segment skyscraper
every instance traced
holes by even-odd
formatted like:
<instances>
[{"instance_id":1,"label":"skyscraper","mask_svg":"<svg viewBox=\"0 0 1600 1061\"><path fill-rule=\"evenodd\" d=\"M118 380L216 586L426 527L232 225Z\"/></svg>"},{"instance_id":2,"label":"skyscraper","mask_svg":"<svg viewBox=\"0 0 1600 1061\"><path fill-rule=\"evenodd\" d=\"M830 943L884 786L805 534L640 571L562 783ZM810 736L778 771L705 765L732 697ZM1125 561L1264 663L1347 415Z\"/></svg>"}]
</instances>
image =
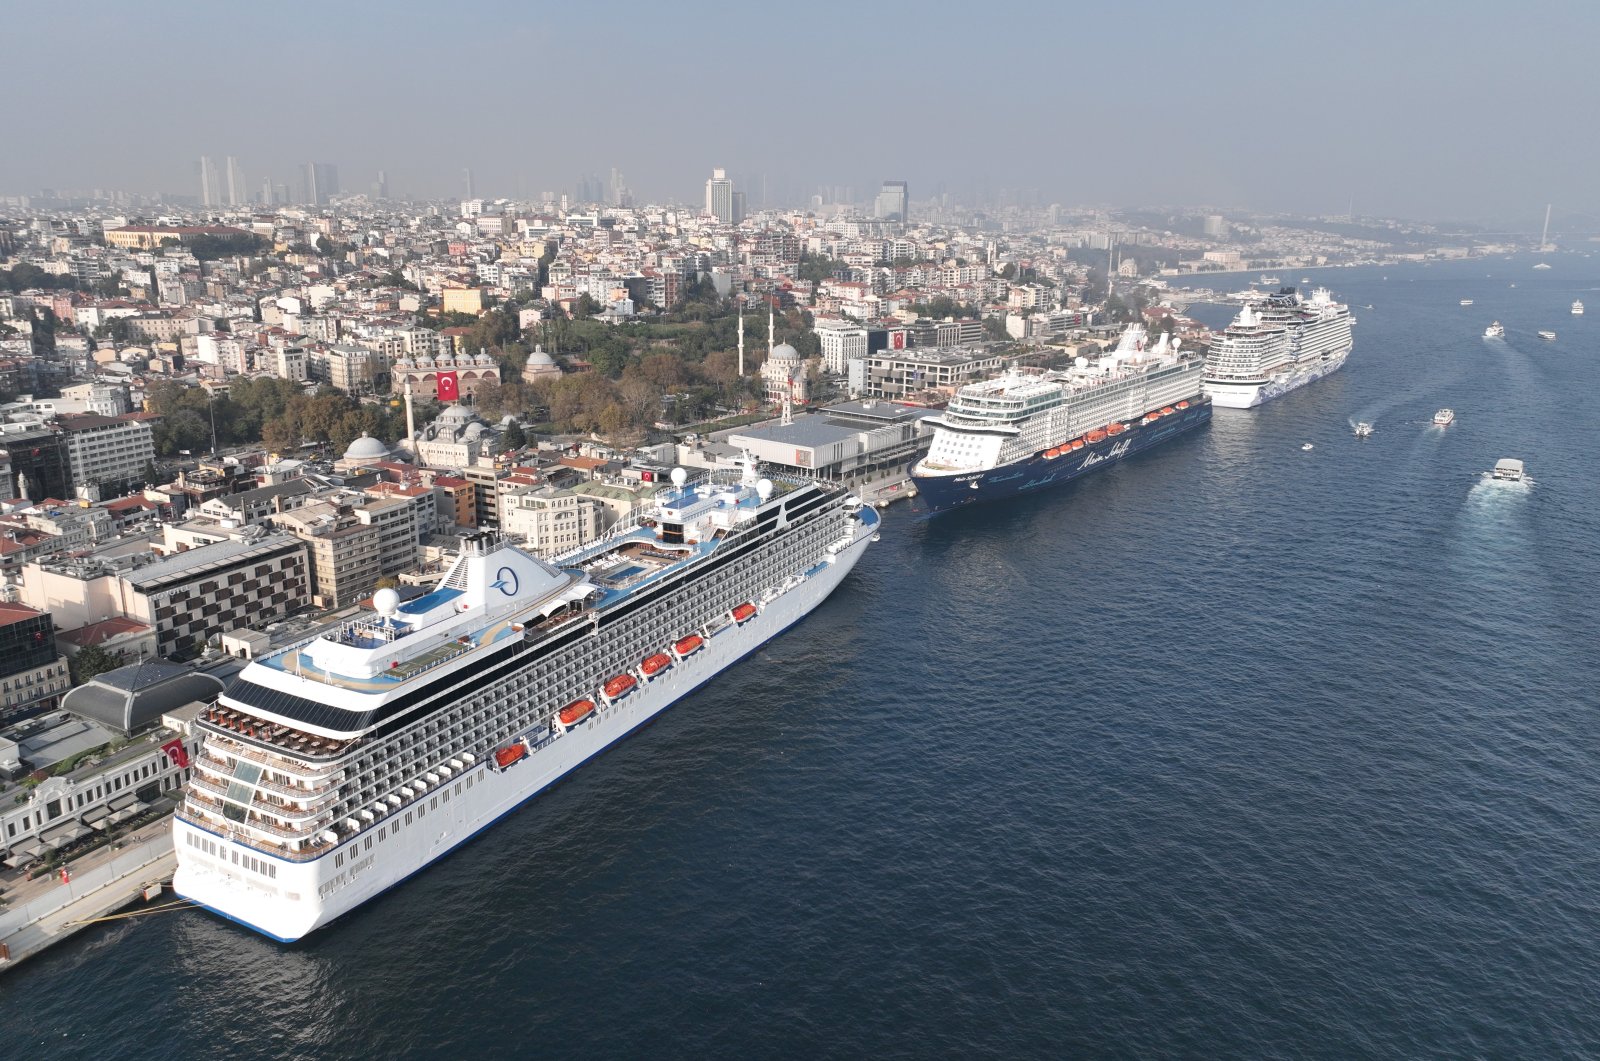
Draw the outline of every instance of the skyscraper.
<instances>
[{"instance_id":1,"label":"skyscraper","mask_svg":"<svg viewBox=\"0 0 1600 1061\"><path fill-rule=\"evenodd\" d=\"M339 192L337 168L334 164L307 162L301 166L301 202L311 205L324 205Z\"/></svg>"},{"instance_id":2,"label":"skyscraper","mask_svg":"<svg viewBox=\"0 0 1600 1061\"><path fill-rule=\"evenodd\" d=\"M906 181L901 180L883 181L883 183L874 203L874 216L881 219L898 222L903 229L908 219L908 186Z\"/></svg>"},{"instance_id":3,"label":"skyscraper","mask_svg":"<svg viewBox=\"0 0 1600 1061\"><path fill-rule=\"evenodd\" d=\"M734 183L726 176L725 168L714 168L712 177L706 182L705 199L705 214L712 216L725 223L735 223Z\"/></svg>"},{"instance_id":4,"label":"skyscraper","mask_svg":"<svg viewBox=\"0 0 1600 1061\"><path fill-rule=\"evenodd\" d=\"M218 190L215 168L209 156L202 156L199 161L199 169L201 192L201 203L203 207L210 207L216 205Z\"/></svg>"},{"instance_id":5,"label":"skyscraper","mask_svg":"<svg viewBox=\"0 0 1600 1061\"><path fill-rule=\"evenodd\" d=\"M474 177L471 168L465 168L462 170L465 195L465 198L469 200L476 198Z\"/></svg>"},{"instance_id":6,"label":"skyscraper","mask_svg":"<svg viewBox=\"0 0 1600 1061\"><path fill-rule=\"evenodd\" d=\"M242 170L234 156L226 156L226 200L228 206L233 207L243 205L247 197L246 186Z\"/></svg>"},{"instance_id":7,"label":"skyscraper","mask_svg":"<svg viewBox=\"0 0 1600 1061\"><path fill-rule=\"evenodd\" d=\"M374 189L376 198L381 199L388 199L389 195L389 191L386 170L379 170L377 173L377 178Z\"/></svg>"}]
</instances>

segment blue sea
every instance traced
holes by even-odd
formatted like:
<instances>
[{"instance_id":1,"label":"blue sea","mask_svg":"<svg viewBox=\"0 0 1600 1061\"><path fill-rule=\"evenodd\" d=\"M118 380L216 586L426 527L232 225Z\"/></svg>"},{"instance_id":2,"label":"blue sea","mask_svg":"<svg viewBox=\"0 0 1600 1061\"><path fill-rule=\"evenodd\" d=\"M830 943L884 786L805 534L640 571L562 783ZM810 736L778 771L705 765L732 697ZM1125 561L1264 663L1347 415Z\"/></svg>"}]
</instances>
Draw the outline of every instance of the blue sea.
<instances>
[{"instance_id":1,"label":"blue sea","mask_svg":"<svg viewBox=\"0 0 1600 1061\"><path fill-rule=\"evenodd\" d=\"M14 1058L989 1057L1551 1058L1600 1055L1600 695L1599 549L1600 261L1559 253L1539 272L1530 258L1319 271L1311 275L1357 309L1356 348L1342 372L1253 412L1218 411L1210 427L1057 492L916 523L901 509L840 591L800 626L466 849L301 945L284 948L200 911L159 914L90 930L0 980L0 1041ZM1487 484L1482 474L1506 455L1527 461L1530 484ZM1495 317L1508 328L1503 343L1480 338ZM1430 426L1439 406L1455 408L1454 426Z\"/></svg>"}]
</instances>

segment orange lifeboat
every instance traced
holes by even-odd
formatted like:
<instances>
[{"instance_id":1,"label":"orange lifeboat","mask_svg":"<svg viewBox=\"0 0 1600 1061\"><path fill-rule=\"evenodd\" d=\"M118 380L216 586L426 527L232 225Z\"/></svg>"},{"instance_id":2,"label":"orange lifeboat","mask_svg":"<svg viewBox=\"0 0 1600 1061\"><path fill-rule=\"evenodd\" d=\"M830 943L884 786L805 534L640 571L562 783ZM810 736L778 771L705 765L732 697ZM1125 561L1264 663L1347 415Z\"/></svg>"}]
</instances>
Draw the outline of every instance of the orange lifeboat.
<instances>
[{"instance_id":1,"label":"orange lifeboat","mask_svg":"<svg viewBox=\"0 0 1600 1061\"><path fill-rule=\"evenodd\" d=\"M1123 424L1119 422L1114 422L1107 425L1106 431L1110 435L1117 435L1123 432L1125 428Z\"/></svg>"},{"instance_id":2,"label":"orange lifeboat","mask_svg":"<svg viewBox=\"0 0 1600 1061\"><path fill-rule=\"evenodd\" d=\"M1105 430L1096 429L1087 433L1085 437L1088 443L1097 443L1102 441L1108 436Z\"/></svg>"},{"instance_id":3,"label":"orange lifeboat","mask_svg":"<svg viewBox=\"0 0 1600 1061\"><path fill-rule=\"evenodd\" d=\"M637 680L630 674L623 674L614 677L606 682L602 688L602 692L609 699L614 700L626 694L637 684Z\"/></svg>"},{"instance_id":4,"label":"orange lifeboat","mask_svg":"<svg viewBox=\"0 0 1600 1061\"><path fill-rule=\"evenodd\" d=\"M1186 400L1178 402L1177 409L1183 410L1189 408L1189 404Z\"/></svg>"},{"instance_id":5,"label":"orange lifeboat","mask_svg":"<svg viewBox=\"0 0 1600 1061\"><path fill-rule=\"evenodd\" d=\"M685 658L701 648L703 644L703 638L695 633L681 639L674 643L673 651L680 659Z\"/></svg>"},{"instance_id":6,"label":"orange lifeboat","mask_svg":"<svg viewBox=\"0 0 1600 1061\"><path fill-rule=\"evenodd\" d=\"M1085 443L1082 438L1075 440L1071 443L1071 450L1076 451L1083 449L1085 445Z\"/></svg>"},{"instance_id":7,"label":"orange lifeboat","mask_svg":"<svg viewBox=\"0 0 1600 1061\"><path fill-rule=\"evenodd\" d=\"M732 611L732 615L735 621L741 624L755 616L757 612L756 606L749 602L745 602L735 607Z\"/></svg>"},{"instance_id":8,"label":"orange lifeboat","mask_svg":"<svg viewBox=\"0 0 1600 1061\"><path fill-rule=\"evenodd\" d=\"M665 653L656 653L645 659L641 666L642 672L646 678L650 678L671 665L671 658Z\"/></svg>"},{"instance_id":9,"label":"orange lifeboat","mask_svg":"<svg viewBox=\"0 0 1600 1061\"><path fill-rule=\"evenodd\" d=\"M1047 459L1054 459L1060 456L1061 450L1058 448L1052 448L1044 453L1043 456Z\"/></svg>"},{"instance_id":10,"label":"orange lifeboat","mask_svg":"<svg viewBox=\"0 0 1600 1061\"><path fill-rule=\"evenodd\" d=\"M1161 408L1161 415L1165 416L1172 415L1175 411L1174 407L1169 406Z\"/></svg>"},{"instance_id":11,"label":"orange lifeboat","mask_svg":"<svg viewBox=\"0 0 1600 1061\"><path fill-rule=\"evenodd\" d=\"M495 751L494 756L497 766L503 770L519 761L527 755L527 749L524 743L519 741L508 746L502 747Z\"/></svg>"},{"instance_id":12,"label":"orange lifeboat","mask_svg":"<svg viewBox=\"0 0 1600 1061\"><path fill-rule=\"evenodd\" d=\"M590 715L596 708L594 701L585 698L577 700L561 709L557 716L562 726L571 726Z\"/></svg>"}]
</instances>

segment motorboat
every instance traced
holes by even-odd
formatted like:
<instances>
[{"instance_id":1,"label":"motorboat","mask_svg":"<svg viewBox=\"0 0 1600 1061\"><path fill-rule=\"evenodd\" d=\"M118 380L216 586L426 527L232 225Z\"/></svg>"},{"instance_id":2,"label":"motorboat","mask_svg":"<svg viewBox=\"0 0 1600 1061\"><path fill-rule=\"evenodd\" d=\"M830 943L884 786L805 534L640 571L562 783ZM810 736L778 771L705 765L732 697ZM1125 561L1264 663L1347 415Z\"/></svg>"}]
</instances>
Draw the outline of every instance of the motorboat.
<instances>
[{"instance_id":1,"label":"motorboat","mask_svg":"<svg viewBox=\"0 0 1600 1061\"><path fill-rule=\"evenodd\" d=\"M1373 424L1363 421L1356 424L1354 429L1354 433L1357 438L1365 439L1371 436L1374 430Z\"/></svg>"},{"instance_id":2,"label":"motorboat","mask_svg":"<svg viewBox=\"0 0 1600 1061\"><path fill-rule=\"evenodd\" d=\"M1465 307L1473 305L1473 300L1469 298L1467 299L1462 299L1459 301L1459 305Z\"/></svg>"},{"instance_id":3,"label":"motorboat","mask_svg":"<svg viewBox=\"0 0 1600 1061\"><path fill-rule=\"evenodd\" d=\"M1314 449L1314 445L1309 442L1305 442L1301 447L1301 451L1311 451Z\"/></svg>"},{"instance_id":4,"label":"motorboat","mask_svg":"<svg viewBox=\"0 0 1600 1061\"><path fill-rule=\"evenodd\" d=\"M1557 336L1555 332L1551 330L1539 330L1537 333L1538 338L1548 341L1552 341L1556 340Z\"/></svg>"},{"instance_id":5,"label":"motorboat","mask_svg":"<svg viewBox=\"0 0 1600 1061\"><path fill-rule=\"evenodd\" d=\"M1491 323L1485 330L1484 334L1484 338L1489 339L1503 339L1505 334L1504 326L1497 320Z\"/></svg>"}]
</instances>

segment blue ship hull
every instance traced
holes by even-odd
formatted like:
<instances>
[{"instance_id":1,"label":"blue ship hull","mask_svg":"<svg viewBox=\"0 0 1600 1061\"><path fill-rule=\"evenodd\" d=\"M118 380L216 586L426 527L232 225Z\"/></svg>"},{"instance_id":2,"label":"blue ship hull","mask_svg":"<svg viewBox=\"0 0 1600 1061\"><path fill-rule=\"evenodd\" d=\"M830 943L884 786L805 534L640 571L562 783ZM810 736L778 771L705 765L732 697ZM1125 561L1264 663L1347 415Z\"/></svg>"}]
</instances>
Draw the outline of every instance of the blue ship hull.
<instances>
[{"instance_id":1,"label":"blue ship hull","mask_svg":"<svg viewBox=\"0 0 1600 1061\"><path fill-rule=\"evenodd\" d=\"M1147 425L1137 425L1120 434L1056 459L1046 458L1042 452L1010 464L978 472L939 476L912 476L917 493L913 501L914 510L925 519L958 508L982 502L994 502L1061 485L1166 442L1210 421L1213 410L1209 397L1190 398L1190 407Z\"/></svg>"}]
</instances>

